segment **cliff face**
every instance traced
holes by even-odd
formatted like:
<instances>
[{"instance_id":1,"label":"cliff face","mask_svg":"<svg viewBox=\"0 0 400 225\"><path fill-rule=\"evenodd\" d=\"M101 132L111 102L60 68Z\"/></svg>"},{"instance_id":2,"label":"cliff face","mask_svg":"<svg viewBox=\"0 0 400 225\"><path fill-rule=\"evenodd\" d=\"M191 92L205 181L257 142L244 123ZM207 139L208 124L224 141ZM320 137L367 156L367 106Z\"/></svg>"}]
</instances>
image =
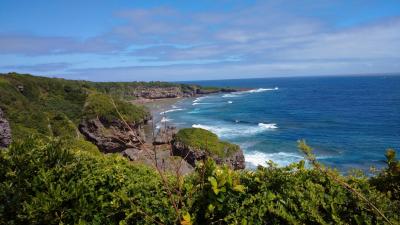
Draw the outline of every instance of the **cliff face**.
<instances>
[{"instance_id":1,"label":"cliff face","mask_svg":"<svg viewBox=\"0 0 400 225\"><path fill-rule=\"evenodd\" d=\"M151 87L153 88L145 87L140 87L132 90L132 94L136 97L151 99L171 98L184 97L188 97L193 96L190 92L188 93L184 93L181 89L180 87Z\"/></svg>"},{"instance_id":2,"label":"cliff face","mask_svg":"<svg viewBox=\"0 0 400 225\"><path fill-rule=\"evenodd\" d=\"M9 123L5 117L3 112L0 108L0 148L6 148L11 142L11 131Z\"/></svg>"},{"instance_id":3,"label":"cliff face","mask_svg":"<svg viewBox=\"0 0 400 225\"><path fill-rule=\"evenodd\" d=\"M208 94L223 92L231 92L240 91L240 89L226 88L205 88L195 85L181 85L177 84L173 87L171 83L170 86L156 86L136 85L132 86L128 83L125 84L120 84L123 86L111 86L114 84L102 84L100 91L101 90L107 93L116 95L126 99L136 98L155 99L169 98L188 97L193 97L197 95Z\"/></svg>"},{"instance_id":4,"label":"cliff face","mask_svg":"<svg viewBox=\"0 0 400 225\"><path fill-rule=\"evenodd\" d=\"M93 143L102 151L106 153L110 153L121 152L127 149L138 149L145 139L143 130L142 129L142 124L138 124L130 123L128 124L131 129L130 130L123 121L119 120L114 120L110 122L104 119L100 118L94 119L87 119L81 122L79 126L79 130L87 139Z\"/></svg>"}]
</instances>

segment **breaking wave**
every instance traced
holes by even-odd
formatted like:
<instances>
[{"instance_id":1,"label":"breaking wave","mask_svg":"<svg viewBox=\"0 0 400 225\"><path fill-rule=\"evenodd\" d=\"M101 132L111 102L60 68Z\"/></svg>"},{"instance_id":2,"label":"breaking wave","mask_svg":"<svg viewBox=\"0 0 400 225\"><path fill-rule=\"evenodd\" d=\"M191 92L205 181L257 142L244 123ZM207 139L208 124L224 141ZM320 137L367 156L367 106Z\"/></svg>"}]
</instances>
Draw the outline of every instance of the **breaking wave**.
<instances>
[{"instance_id":1,"label":"breaking wave","mask_svg":"<svg viewBox=\"0 0 400 225\"><path fill-rule=\"evenodd\" d=\"M175 108L173 109L168 110L161 112L160 111L160 115L162 115L172 112L177 111L181 111L185 109L179 108Z\"/></svg>"},{"instance_id":2,"label":"breaking wave","mask_svg":"<svg viewBox=\"0 0 400 225\"><path fill-rule=\"evenodd\" d=\"M280 152L274 153L265 153L257 151L253 151L245 154L245 160L247 164L251 167L255 167L259 165L266 166L266 162L270 160L279 165L280 166L286 166L292 163L297 162L305 158L300 155L295 153Z\"/></svg>"},{"instance_id":3,"label":"breaking wave","mask_svg":"<svg viewBox=\"0 0 400 225\"><path fill-rule=\"evenodd\" d=\"M164 123L169 122L173 120L166 117L162 117L161 121L159 122Z\"/></svg>"},{"instance_id":4,"label":"breaking wave","mask_svg":"<svg viewBox=\"0 0 400 225\"><path fill-rule=\"evenodd\" d=\"M269 124L259 123L258 126L250 125L227 124L221 125L209 125L197 124L193 124L192 127L196 128L200 128L211 131L212 132L216 134L220 137L227 138L231 138L236 137L253 135L259 133L263 132L267 130L272 130L277 128L276 124Z\"/></svg>"},{"instance_id":5,"label":"breaking wave","mask_svg":"<svg viewBox=\"0 0 400 225\"><path fill-rule=\"evenodd\" d=\"M251 93L258 93L268 91L274 91L279 90L279 87L276 87L272 88L262 88L254 89L246 91L235 92L227 94L222 95L223 98L229 98L238 97L242 95L242 94Z\"/></svg>"},{"instance_id":6,"label":"breaking wave","mask_svg":"<svg viewBox=\"0 0 400 225\"><path fill-rule=\"evenodd\" d=\"M258 126L261 127L265 128L266 129L277 129L278 128L276 124L275 123L267 124L263 123L259 123Z\"/></svg>"}]
</instances>

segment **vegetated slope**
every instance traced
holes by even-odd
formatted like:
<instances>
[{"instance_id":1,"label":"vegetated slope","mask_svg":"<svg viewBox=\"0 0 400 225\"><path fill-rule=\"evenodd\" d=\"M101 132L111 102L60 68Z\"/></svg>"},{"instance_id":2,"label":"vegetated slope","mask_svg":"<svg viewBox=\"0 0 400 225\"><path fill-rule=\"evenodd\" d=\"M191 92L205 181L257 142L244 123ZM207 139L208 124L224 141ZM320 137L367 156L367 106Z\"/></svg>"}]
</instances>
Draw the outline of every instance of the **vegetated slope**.
<instances>
[{"instance_id":1,"label":"vegetated slope","mask_svg":"<svg viewBox=\"0 0 400 225\"><path fill-rule=\"evenodd\" d=\"M214 88L205 88L195 85L191 85L162 82L98 82L78 81L34 76L27 74L8 73L10 74L0 74L0 107L4 112L10 122L14 138L18 138L25 137L30 134L36 134L58 136L80 136L76 128L81 119L99 113L104 116L106 112L107 116L116 117L114 107L108 99L112 96L120 111L126 115L128 120L131 119L136 122L142 119L141 117L148 116L148 112L142 106L134 106L124 101L139 98L165 98L193 96L199 93L210 93L222 91L234 91L234 89ZM84 107L91 103L89 107Z\"/></svg>"},{"instance_id":2,"label":"vegetated slope","mask_svg":"<svg viewBox=\"0 0 400 225\"><path fill-rule=\"evenodd\" d=\"M11 125L14 138L19 139L32 134L37 134L47 136L79 136L77 126L83 118L102 116L109 119L118 117L113 104L111 104L110 97L111 95L121 114L125 115L125 119L132 122L138 122L149 116L147 110L141 106L136 106L126 102L120 96L116 96L114 92L107 93L107 87L112 87L118 84L108 83L102 84L84 81L76 81L11 73L0 75L0 107L4 112ZM154 83L149 84L132 82L131 85L137 87L144 85L147 87L164 86L168 84ZM122 93L129 93L128 89L121 88L115 90ZM171 86L180 86L173 84L169 84Z\"/></svg>"},{"instance_id":3,"label":"vegetated slope","mask_svg":"<svg viewBox=\"0 0 400 225\"><path fill-rule=\"evenodd\" d=\"M304 162L296 163L286 167L279 168L272 164L268 167L260 167L254 171L234 171L226 167L218 167L213 160L206 160L197 167L196 172L185 177L176 177L170 174L160 174L144 165L129 163L126 159L114 154L104 155L92 150L90 146L53 139L36 140L30 138L15 142L7 149L0 151L0 224L389 224L386 219L392 224L399 224L399 196L394 195L393 187L398 188L400 163L394 159L394 154L388 154L388 167L378 176L374 178L374 182L363 176L343 176L334 171L329 171L330 176L318 169L304 167ZM387 185L387 189L379 191L375 187L381 183ZM350 190L336 181L341 180L350 185ZM353 191L361 193L367 201L358 197ZM379 211L373 209L370 204L376 207Z\"/></svg>"}]
</instances>

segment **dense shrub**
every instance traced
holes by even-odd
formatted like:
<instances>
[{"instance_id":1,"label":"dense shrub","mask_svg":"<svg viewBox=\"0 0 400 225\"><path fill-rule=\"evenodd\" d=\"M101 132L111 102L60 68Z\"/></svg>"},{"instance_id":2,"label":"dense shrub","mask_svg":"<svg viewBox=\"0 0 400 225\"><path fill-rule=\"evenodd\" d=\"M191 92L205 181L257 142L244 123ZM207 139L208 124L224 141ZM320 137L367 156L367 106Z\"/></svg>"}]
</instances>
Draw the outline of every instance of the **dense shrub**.
<instances>
[{"instance_id":1,"label":"dense shrub","mask_svg":"<svg viewBox=\"0 0 400 225\"><path fill-rule=\"evenodd\" d=\"M386 153L386 158L387 168L383 169L377 176L371 178L370 182L374 186L379 190L388 194L392 200L396 203L398 208L400 209L400 161L396 157L396 152L392 149L388 149Z\"/></svg>"},{"instance_id":2,"label":"dense shrub","mask_svg":"<svg viewBox=\"0 0 400 225\"><path fill-rule=\"evenodd\" d=\"M130 164L126 159L116 155L95 154L92 150L88 151L70 148L76 144L54 140L38 141L30 138L25 141L15 143L8 149L0 152L0 224L150 224L154 225L155 221L167 224L174 224L175 216L173 209L169 203L167 194L155 171L142 165Z\"/></svg>"},{"instance_id":3,"label":"dense shrub","mask_svg":"<svg viewBox=\"0 0 400 225\"><path fill-rule=\"evenodd\" d=\"M101 117L110 121L121 118L120 115L128 122L134 122L136 123L143 122L144 118L149 118L149 112L143 106L139 106L128 103L120 100L114 99L106 94L94 92L94 93L89 94L86 104L84 108L84 117L90 118ZM118 110L117 112L116 107Z\"/></svg>"},{"instance_id":4,"label":"dense shrub","mask_svg":"<svg viewBox=\"0 0 400 225\"><path fill-rule=\"evenodd\" d=\"M0 224L165 224L176 224L179 220L183 224L385 224L385 220L366 202L337 182L336 178L343 180L375 206L394 224L399 222L398 205L386 191L379 191L372 185L367 177L343 176L334 171L330 171L335 177L329 176L317 169L304 167L304 162L295 163L286 167L277 167L272 163L267 167L261 167L253 171L234 171L226 167L217 166L211 159L200 163L193 174L177 179L168 174L164 174L167 184L154 169L138 164L133 164L118 155L103 155L91 144L85 141L61 141L52 139L41 141L30 138L23 142L16 142L8 149L0 152ZM396 185L396 180L387 180L386 186ZM171 196L178 209L178 214L172 205Z\"/></svg>"},{"instance_id":5,"label":"dense shrub","mask_svg":"<svg viewBox=\"0 0 400 225\"><path fill-rule=\"evenodd\" d=\"M175 136L175 140L181 142L187 146L191 146L192 148L197 149L206 150L213 154L223 157L228 156L235 152L239 150L239 146L231 143L220 140L217 135L207 130L199 128L185 128L180 130Z\"/></svg>"}]
</instances>

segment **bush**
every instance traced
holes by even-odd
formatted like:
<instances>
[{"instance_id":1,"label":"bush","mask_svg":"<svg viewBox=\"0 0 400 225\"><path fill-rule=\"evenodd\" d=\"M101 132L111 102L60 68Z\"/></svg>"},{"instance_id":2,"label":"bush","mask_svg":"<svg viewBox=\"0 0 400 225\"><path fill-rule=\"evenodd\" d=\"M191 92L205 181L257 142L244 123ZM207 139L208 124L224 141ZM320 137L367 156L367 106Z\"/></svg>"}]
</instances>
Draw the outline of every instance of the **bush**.
<instances>
[{"instance_id":1,"label":"bush","mask_svg":"<svg viewBox=\"0 0 400 225\"><path fill-rule=\"evenodd\" d=\"M162 184L155 171L142 165L130 164L126 159L116 155L93 154L81 149L78 151L70 148L70 143L57 140L35 141L32 137L23 142L14 143L9 149L0 152L0 224L150 224L154 225L155 221L167 224L174 224L175 214L168 201L168 197Z\"/></svg>"},{"instance_id":2,"label":"bush","mask_svg":"<svg viewBox=\"0 0 400 225\"><path fill-rule=\"evenodd\" d=\"M217 135L207 130L199 128L185 128L179 130L175 137L175 140L193 148L207 151L218 156L223 157L229 156L236 152L240 149L238 145L232 144L228 142L221 141Z\"/></svg>"},{"instance_id":3,"label":"bush","mask_svg":"<svg viewBox=\"0 0 400 225\"><path fill-rule=\"evenodd\" d=\"M144 119L149 117L149 113L143 106L139 106L131 104L130 103L115 99L107 95L100 93L94 92L89 95L87 101L86 105L84 109L84 117L88 118L92 118L101 117L109 121L118 120L120 119L120 114L119 116L118 111L124 119L128 122L138 123L143 122Z\"/></svg>"},{"instance_id":4,"label":"bush","mask_svg":"<svg viewBox=\"0 0 400 225\"><path fill-rule=\"evenodd\" d=\"M210 161L204 165L200 165L195 175L189 178L186 186L188 195L187 199L193 221L197 221L197 224L210 224L214 223L221 224L385 224L385 220L381 217L364 202L334 180L317 170L304 168L304 162L297 163L281 168L271 164L267 167L260 167L254 171L244 171L238 172L216 166L214 162ZM347 181L352 187L360 192L386 215L394 223L399 220L398 210L385 193L380 192L370 185L366 177L344 177L335 172L336 176Z\"/></svg>"}]
</instances>

